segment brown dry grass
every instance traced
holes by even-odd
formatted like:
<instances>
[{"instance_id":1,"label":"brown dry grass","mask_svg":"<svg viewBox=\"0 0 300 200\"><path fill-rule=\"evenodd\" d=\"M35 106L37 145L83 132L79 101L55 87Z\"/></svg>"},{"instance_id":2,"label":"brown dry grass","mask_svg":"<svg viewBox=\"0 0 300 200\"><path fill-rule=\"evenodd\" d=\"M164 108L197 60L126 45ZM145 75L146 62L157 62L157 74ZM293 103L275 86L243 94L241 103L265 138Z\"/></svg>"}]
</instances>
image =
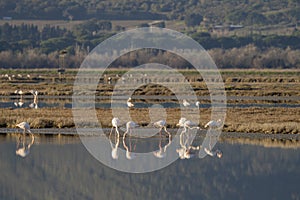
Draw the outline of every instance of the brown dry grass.
<instances>
[{"instance_id":1,"label":"brown dry grass","mask_svg":"<svg viewBox=\"0 0 300 200\"><path fill-rule=\"evenodd\" d=\"M252 108L246 109L234 108L229 108L227 111L227 115L224 128L223 130L229 132L238 132L269 133L296 134L300 133L300 108ZM32 128L59 128L74 127L73 117L71 109L51 108L42 108L37 110L29 109L1 109L0 126L2 127L15 128L15 124L24 121L29 122ZM142 126L146 126L150 123L149 110L145 108L134 108L129 111L131 118L136 122ZM111 120L113 116L111 109L97 109L97 116L102 127L111 127ZM168 127L175 128L180 116L180 108L170 108L166 110ZM210 120L210 109L200 109L200 121L198 122L201 127L204 127L205 123ZM117 116L121 118L124 116Z\"/></svg>"},{"instance_id":2,"label":"brown dry grass","mask_svg":"<svg viewBox=\"0 0 300 200\"><path fill-rule=\"evenodd\" d=\"M300 97L300 85L299 70L290 71L276 70L266 70L260 71L252 70L234 70L230 71L224 70L222 74L225 85L227 96L257 96L280 97L285 96ZM300 110L298 107L292 108L280 108L274 107L270 108L253 107L249 108L228 108L226 121L224 131L237 132L289 133L292 134L300 133ZM33 128L58 127L56 128L73 127L74 125L71 109L51 108L42 108L37 110L25 109L1 109L0 124L1 127L14 127L15 124L21 121L28 121ZM73 81L77 71L67 71L66 76L66 83L60 83L54 79L58 77L56 73L43 70L37 70L32 72L32 77L38 77L42 75L44 81L40 81L33 85L20 80L15 82L10 82L2 78L0 85L1 89L0 94L4 96L13 95L16 89L21 89L26 92L32 89L38 90L39 94L46 95L65 96L72 95L73 85ZM202 96L209 95L206 85L194 71L186 70L181 71L191 83L197 95ZM171 95L169 89L153 87L153 85L148 85L135 91L135 95ZM147 109L138 109L134 108L130 112L132 119L142 125L149 124L149 114ZM111 122L112 115L111 110L103 109L97 109L98 118L104 127L109 127ZM179 109L167 109L167 121L170 127L174 127L179 118ZM97 88L97 95L110 96L113 91L113 85L102 83ZM201 109L200 114L201 118L199 124L203 127L205 123L210 120L210 109ZM116 74L122 74L122 70L112 70L109 75L116 78ZM248 103L253 100L233 100L234 103ZM290 104L299 103L299 99L293 101L284 101ZM27 74L27 70L14 72L15 73ZM260 103L268 103L266 100Z\"/></svg>"}]
</instances>

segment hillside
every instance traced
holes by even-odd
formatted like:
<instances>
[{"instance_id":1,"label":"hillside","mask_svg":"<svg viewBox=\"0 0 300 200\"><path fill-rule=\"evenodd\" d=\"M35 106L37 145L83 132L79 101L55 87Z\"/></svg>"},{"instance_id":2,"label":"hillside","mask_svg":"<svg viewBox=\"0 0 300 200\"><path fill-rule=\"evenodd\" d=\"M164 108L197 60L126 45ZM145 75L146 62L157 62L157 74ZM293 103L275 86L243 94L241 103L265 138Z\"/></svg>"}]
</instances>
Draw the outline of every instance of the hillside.
<instances>
[{"instance_id":1,"label":"hillside","mask_svg":"<svg viewBox=\"0 0 300 200\"><path fill-rule=\"evenodd\" d=\"M151 26L154 20L160 20L156 26L170 28L186 34L198 42L207 50L220 68L298 68L300 64L299 56L300 42L300 32L297 26L300 20L300 14L297 0L276 0L272 1L244 0L237 1L229 0L199 0L181 0L175 1L171 0L161 1L131 0L127 1L107 0L81 1L77 0L65 1L58 1L26 0L22 1L12 0L2 0L0 4L0 54L0 68L54 68L58 67L59 52L64 51L68 53L67 67L77 68L90 50L109 37L119 32L133 28ZM132 59L113 67L125 66L130 67L135 56L131 55ZM177 68L186 68L186 65L182 65ZM159 55L164 55L160 51Z\"/></svg>"},{"instance_id":2,"label":"hillside","mask_svg":"<svg viewBox=\"0 0 300 200\"><path fill-rule=\"evenodd\" d=\"M39 19L64 20L68 19L75 20L89 19L93 18L109 20L140 20L144 19L151 20L181 20L186 18L192 14L200 14L207 20L215 24L231 23L247 25L254 24L295 24L300 18L297 0L276 0L270 1L248 0L193 0L157 0L153 1L145 0L130 0L126 1L112 0L95 0L91 1L87 0L55 0L51 1L39 0L26 0L22 1L14 0L2 0L0 3L0 12L3 17L11 17L14 19Z\"/></svg>"}]
</instances>

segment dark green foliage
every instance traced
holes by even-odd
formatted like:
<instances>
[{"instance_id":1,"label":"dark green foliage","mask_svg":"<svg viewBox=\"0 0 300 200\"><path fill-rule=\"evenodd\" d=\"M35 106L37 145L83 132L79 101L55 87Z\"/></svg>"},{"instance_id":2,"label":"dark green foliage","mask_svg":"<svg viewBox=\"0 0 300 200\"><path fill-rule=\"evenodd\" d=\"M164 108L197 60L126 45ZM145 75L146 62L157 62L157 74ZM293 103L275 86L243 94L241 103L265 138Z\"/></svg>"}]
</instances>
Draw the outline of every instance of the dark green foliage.
<instances>
[{"instance_id":1,"label":"dark green foliage","mask_svg":"<svg viewBox=\"0 0 300 200\"><path fill-rule=\"evenodd\" d=\"M200 14L194 13L190 13L192 14L188 14L185 18L185 24L188 26L197 26L202 22L203 18L204 17Z\"/></svg>"}]
</instances>

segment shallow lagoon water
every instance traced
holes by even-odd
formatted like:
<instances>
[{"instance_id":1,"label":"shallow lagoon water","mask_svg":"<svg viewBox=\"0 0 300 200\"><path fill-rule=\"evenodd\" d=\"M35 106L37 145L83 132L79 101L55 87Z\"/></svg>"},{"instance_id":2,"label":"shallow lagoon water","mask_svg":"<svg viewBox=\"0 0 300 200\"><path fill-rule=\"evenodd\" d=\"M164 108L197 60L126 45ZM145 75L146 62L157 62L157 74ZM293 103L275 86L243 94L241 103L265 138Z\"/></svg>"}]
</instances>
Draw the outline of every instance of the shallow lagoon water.
<instances>
[{"instance_id":1,"label":"shallow lagoon water","mask_svg":"<svg viewBox=\"0 0 300 200\"><path fill-rule=\"evenodd\" d=\"M36 136L35 142L30 149L30 153L24 158L16 155L17 137L12 135L0 136L0 172L1 176L0 199L296 199L300 199L299 183L300 173L299 169L300 163L299 148L281 148L277 147L269 148L257 145L251 145L234 143L229 140L217 143L216 147L223 151L223 158L219 158L207 156L201 160L195 156L189 159L179 159L170 165L160 170L148 173L136 174L125 173L109 168L90 155L81 142L79 137L62 136L56 137ZM151 142L158 144L158 139L154 138Z\"/></svg>"},{"instance_id":2,"label":"shallow lagoon water","mask_svg":"<svg viewBox=\"0 0 300 200\"><path fill-rule=\"evenodd\" d=\"M292 108L296 108L300 107L300 97L285 97L255 96L251 97L243 96L227 96L227 107L232 108L248 108L252 107L269 108L275 107ZM158 103L165 108L179 108L181 103L178 103L175 96L136 96L137 102L135 102L135 108L149 108L154 104ZM65 108L72 109L72 96L65 96L61 97L51 96L40 96L37 104L39 108ZM22 101L22 106L19 105L20 99L16 96L0 96L0 108L14 108L14 109L30 107L33 102L31 96L26 96ZM109 97L105 96L97 96L95 103L95 107L104 109L113 108L127 108L125 97L114 97L114 101L110 101ZM211 108L210 97L208 96L198 97L201 101L200 108ZM192 101L191 103L191 108L196 108Z\"/></svg>"}]
</instances>

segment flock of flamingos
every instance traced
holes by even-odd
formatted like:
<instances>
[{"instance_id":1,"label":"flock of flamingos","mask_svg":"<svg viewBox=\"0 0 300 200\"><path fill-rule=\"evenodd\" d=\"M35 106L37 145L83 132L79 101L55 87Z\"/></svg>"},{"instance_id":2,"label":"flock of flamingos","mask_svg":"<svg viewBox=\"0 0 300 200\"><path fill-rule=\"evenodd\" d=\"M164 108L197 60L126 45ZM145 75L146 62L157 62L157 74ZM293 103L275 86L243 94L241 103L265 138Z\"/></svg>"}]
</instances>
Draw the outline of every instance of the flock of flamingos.
<instances>
[{"instance_id":1,"label":"flock of flamingos","mask_svg":"<svg viewBox=\"0 0 300 200\"><path fill-rule=\"evenodd\" d=\"M202 147L199 146L195 147L187 142L189 138L184 136L189 130L196 129L200 130L201 128L195 123L185 118L181 118L177 124L178 127L183 128L183 130L180 135L180 148L176 150L178 154L181 159L189 159L194 155L192 151L198 150ZM19 137L16 154L22 157L26 157L30 152L30 148L34 142L34 134L31 132L29 122L23 122L16 124L16 128L17 127L23 130L23 144L20 148L21 138ZM120 140L119 127L123 125L118 117L114 117L111 122L112 126L109 137L112 149L112 153L111 155L113 159L118 159L118 148ZM171 143L171 135L167 128L167 124L165 119L153 123L153 126L159 128L160 136L163 129L168 137L170 142L162 148L160 140L159 149L153 153L156 157L161 158L165 157L166 150ZM128 146L125 139L128 134L131 135L134 128L138 127L139 125L132 121L126 122L126 130L123 135L123 145L126 152L126 159L133 159L134 157L130 150ZM222 119L212 120L207 123L203 128L215 129L219 129L222 125ZM222 151L218 150L214 150L210 147L208 148L204 148L204 151L210 156L222 157ZM29 92L34 96L34 100L30 107L37 108L38 91L32 90ZM25 137L27 131L31 136L31 142L27 145L25 145ZM130 108L134 107L134 105L131 98L128 98L127 102L127 106ZM15 93L20 95L20 102L22 102L22 96L24 93L20 90L16 90ZM111 138L112 133L115 128L115 142L113 145ZM183 106L187 107L191 105L187 100L183 100ZM198 101L194 104L199 108L200 102Z\"/></svg>"}]
</instances>

